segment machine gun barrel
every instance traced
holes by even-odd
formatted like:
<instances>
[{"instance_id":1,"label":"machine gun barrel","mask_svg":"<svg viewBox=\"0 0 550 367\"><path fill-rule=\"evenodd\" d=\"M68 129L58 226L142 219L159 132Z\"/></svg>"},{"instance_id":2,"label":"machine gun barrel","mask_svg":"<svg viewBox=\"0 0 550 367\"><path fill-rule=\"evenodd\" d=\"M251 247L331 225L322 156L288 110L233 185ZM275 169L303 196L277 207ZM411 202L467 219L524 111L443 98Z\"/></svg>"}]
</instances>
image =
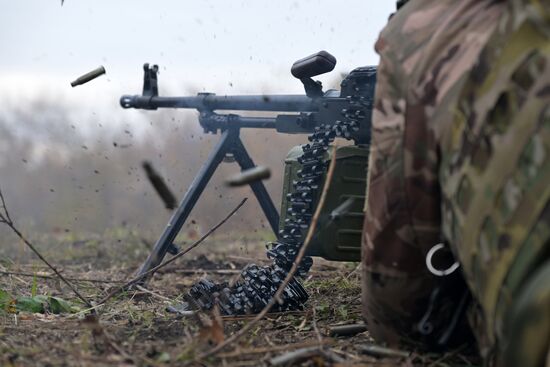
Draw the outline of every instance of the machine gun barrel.
<instances>
[{"instance_id":1,"label":"machine gun barrel","mask_svg":"<svg viewBox=\"0 0 550 367\"><path fill-rule=\"evenodd\" d=\"M341 82L339 91L332 89L324 92L320 81L314 81L312 77L334 70L336 59L324 50L294 63L291 73L303 83L306 95L244 95L220 96L210 93L200 93L196 96L174 97L160 97L158 85L158 66L145 64L142 95L123 95L120 100L122 108L130 108L154 110L158 108L176 108L195 109L199 111L198 121L206 133L222 132L220 139L193 181L162 235L156 243L153 250L138 272L141 276L147 274L162 261L167 252L174 254L178 251L173 242L219 164L227 158L235 160L244 171L256 167L239 136L241 128L255 128L274 129L278 132L291 134L314 133L310 144L306 144L309 166L319 167L323 165L321 159L330 142L336 137L353 139L356 145L365 145L370 143L370 129L376 74L375 67L356 68ZM262 181L254 181L249 183L275 235L279 234L279 214ZM275 117L243 116L232 113L218 113L217 110L244 111L263 111L278 112ZM287 243L277 255L285 257L292 248ZM284 236L297 236L293 232Z\"/></svg>"},{"instance_id":2,"label":"machine gun barrel","mask_svg":"<svg viewBox=\"0 0 550 367\"><path fill-rule=\"evenodd\" d=\"M139 95L125 95L121 97L120 103L123 108L148 109L153 110L159 108L181 108L196 109L200 111L231 110L254 111L295 112L313 112L318 110L318 107L314 100L304 95L229 95L219 96L209 93L203 93L196 96L186 97L166 97Z\"/></svg>"}]
</instances>

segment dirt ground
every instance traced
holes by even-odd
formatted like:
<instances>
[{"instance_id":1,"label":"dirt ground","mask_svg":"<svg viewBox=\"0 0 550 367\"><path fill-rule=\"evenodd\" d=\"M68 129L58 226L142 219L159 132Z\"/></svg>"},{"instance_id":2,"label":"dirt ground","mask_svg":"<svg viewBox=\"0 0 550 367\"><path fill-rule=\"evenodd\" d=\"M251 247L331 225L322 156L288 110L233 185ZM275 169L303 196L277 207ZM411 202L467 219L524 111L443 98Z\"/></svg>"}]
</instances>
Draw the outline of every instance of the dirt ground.
<instances>
[{"instance_id":1,"label":"dirt ground","mask_svg":"<svg viewBox=\"0 0 550 367\"><path fill-rule=\"evenodd\" d=\"M360 272L356 263L336 263L317 259L305 285L311 297L304 311L269 315L241 339L214 356L197 361L196 356L212 348L215 342L228 337L249 322L250 317L222 317L222 328L217 327L216 318L203 314L201 323L196 316L183 316L166 311L168 306L180 304L183 294L199 277L208 277L214 280L228 280L237 275L240 269L249 262L265 262L264 244L268 235L258 234L224 234L223 226L216 234L190 253L156 274L147 287L125 292L98 309L98 323L85 317L84 307L65 285L61 284L16 238L5 233L0 251L0 288L14 296L30 296L34 285L35 293L60 297L80 307L81 312L60 315L22 312L16 313L0 312L0 364L4 366L119 366L123 365L162 366L198 365L211 366L248 366L277 365L282 357L282 365L324 366L331 365L388 366L470 366L478 363L475 358L466 357L464 348L441 354L420 354L408 350L409 357L382 357L363 351L374 343L366 331L350 337L333 337L328 334L332 326L361 323ZM153 239L145 240L137 232L122 228L99 235L75 235L69 231L45 236L29 236L33 242L77 287L89 300L98 300L112 287L129 278L146 255ZM306 358L293 360L289 352L309 348ZM194 238L183 238L189 244Z\"/></svg>"}]
</instances>

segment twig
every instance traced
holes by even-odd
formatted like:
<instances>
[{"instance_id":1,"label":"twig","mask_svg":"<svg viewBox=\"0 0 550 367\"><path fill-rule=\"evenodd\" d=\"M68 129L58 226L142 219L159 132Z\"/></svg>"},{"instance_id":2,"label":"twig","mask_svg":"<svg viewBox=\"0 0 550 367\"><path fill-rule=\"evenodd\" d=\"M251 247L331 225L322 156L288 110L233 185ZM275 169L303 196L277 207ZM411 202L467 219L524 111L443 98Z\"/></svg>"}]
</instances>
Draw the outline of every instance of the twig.
<instances>
[{"instance_id":1,"label":"twig","mask_svg":"<svg viewBox=\"0 0 550 367\"><path fill-rule=\"evenodd\" d=\"M45 279L57 279L56 276L41 274L37 274L21 272L4 271L0 271L0 274L5 275L13 275L27 277L33 277ZM88 278L64 277L68 280L73 281L83 282L102 283L123 283L123 280L107 280Z\"/></svg>"},{"instance_id":2,"label":"twig","mask_svg":"<svg viewBox=\"0 0 550 367\"><path fill-rule=\"evenodd\" d=\"M332 349L326 350L327 349L322 349L322 353L324 357L334 364L340 364L345 363L345 359L342 358L337 355Z\"/></svg>"},{"instance_id":3,"label":"twig","mask_svg":"<svg viewBox=\"0 0 550 367\"><path fill-rule=\"evenodd\" d=\"M159 294L149 290L142 286L138 285L135 287L143 292L144 292L160 299L166 301L173 302L173 300L167 297L163 296Z\"/></svg>"},{"instance_id":4,"label":"twig","mask_svg":"<svg viewBox=\"0 0 550 367\"><path fill-rule=\"evenodd\" d=\"M6 206L5 201L0 188L0 199L2 203L4 213L0 213L0 223L6 224L38 257L42 261L72 290L77 297L85 303L88 307L92 307L92 304L58 271L53 265L49 263L26 237L16 228L14 223L10 218L8 210Z\"/></svg>"},{"instance_id":5,"label":"twig","mask_svg":"<svg viewBox=\"0 0 550 367\"><path fill-rule=\"evenodd\" d=\"M129 281L113 290L102 299L98 302L96 307L106 302L114 296L119 293L123 291L127 288L137 283L145 277L163 267L173 262L177 259L186 254L200 244L216 230L221 226L235 214L244 204L247 200L247 198L244 198L226 217L208 231L208 232L186 249L181 251L165 262L160 264L146 272L133 278Z\"/></svg>"},{"instance_id":6,"label":"twig","mask_svg":"<svg viewBox=\"0 0 550 367\"><path fill-rule=\"evenodd\" d=\"M313 307L312 312L312 324L318 340L319 346L320 347L322 347L323 341L321 334L317 326L316 317L316 312L315 307Z\"/></svg>"},{"instance_id":7,"label":"twig","mask_svg":"<svg viewBox=\"0 0 550 367\"><path fill-rule=\"evenodd\" d=\"M347 280L359 270L361 269L361 265L363 264L359 263L354 269L354 270L349 273L345 278L343 278Z\"/></svg>"},{"instance_id":8,"label":"twig","mask_svg":"<svg viewBox=\"0 0 550 367\"><path fill-rule=\"evenodd\" d=\"M303 311L286 311L282 312L277 312L265 314L267 318L271 317L276 319L277 318L284 316L300 316L305 314L307 312ZM224 321L241 321L250 320L257 316L255 315L248 315L244 314L246 315L230 315L222 316L222 317Z\"/></svg>"},{"instance_id":9,"label":"twig","mask_svg":"<svg viewBox=\"0 0 550 367\"><path fill-rule=\"evenodd\" d=\"M221 358L230 358L246 356L246 355L261 354L277 352L310 347L317 347L318 345L317 341L313 342L305 342L293 344L277 345L267 347L249 348L240 348L231 352L225 353L220 353L219 356ZM333 344L333 341L327 340L323 342L323 346L329 346Z\"/></svg>"},{"instance_id":10,"label":"twig","mask_svg":"<svg viewBox=\"0 0 550 367\"><path fill-rule=\"evenodd\" d=\"M28 285L29 283L15 274L8 274L11 280L12 277L24 284ZM0 265L0 269L5 269L1 272L5 272L6 268L4 266Z\"/></svg>"},{"instance_id":11,"label":"twig","mask_svg":"<svg viewBox=\"0 0 550 367\"><path fill-rule=\"evenodd\" d=\"M270 359L269 364L275 366L292 364L293 365L301 360L307 359L320 354L320 350L318 346L313 347L298 349Z\"/></svg>"},{"instance_id":12,"label":"twig","mask_svg":"<svg viewBox=\"0 0 550 367\"><path fill-rule=\"evenodd\" d=\"M5 218L3 214L4 213L0 213L0 222L2 222L8 224L13 224L13 222L10 217L9 212L5 203L5 200L2 193L1 188L0 191L0 198L2 206L2 210L3 210L5 214Z\"/></svg>"},{"instance_id":13,"label":"twig","mask_svg":"<svg viewBox=\"0 0 550 367\"><path fill-rule=\"evenodd\" d=\"M163 270L158 272L161 273L169 273L174 272L172 273L187 274L198 274L207 273L224 275L231 274L240 274L242 270L234 269L188 269L172 268L168 268L166 269L161 269Z\"/></svg>"},{"instance_id":14,"label":"twig","mask_svg":"<svg viewBox=\"0 0 550 367\"><path fill-rule=\"evenodd\" d=\"M354 360L358 362L362 359L358 356L351 353L346 352L341 349L336 349L332 348L331 351L337 355L341 356L345 359L347 359ZM354 362L348 361L348 364L352 364Z\"/></svg>"},{"instance_id":15,"label":"twig","mask_svg":"<svg viewBox=\"0 0 550 367\"><path fill-rule=\"evenodd\" d=\"M315 231L320 214L323 207L334 171L336 159L336 147L334 147L332 158L328 169L322 193L308 230L306 238L295 259L291 268L283 282L280 285L278 289L267 305L263 309L254 319L237 332L227 339L210 350L198 356L195 361L203 359L214 355L230 344L235 342L243 336L265 316L271 309L276 302L280 299L286 287L294 276L301 261L305 254L312 237Z\"/></svg>"}]
</instances>

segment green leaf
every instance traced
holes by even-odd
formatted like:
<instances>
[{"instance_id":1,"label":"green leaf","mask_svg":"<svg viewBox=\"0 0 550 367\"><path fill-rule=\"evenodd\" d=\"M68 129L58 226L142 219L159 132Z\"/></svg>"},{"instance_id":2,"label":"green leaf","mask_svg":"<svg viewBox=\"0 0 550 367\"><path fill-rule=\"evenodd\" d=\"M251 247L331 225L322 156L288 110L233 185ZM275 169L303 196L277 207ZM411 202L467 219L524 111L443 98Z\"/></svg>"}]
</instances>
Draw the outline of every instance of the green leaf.
<instances>
[{"instance_id":1,"label":"green leaf","mask_svg":"<svg viewBox=\"0 0 550 367\"><path fill-rule=\"evenodd\" d=\"M43 296L27 297L22 297L16 298L16 310L22 312L41 313L45 312Z\"/></svg>"},{"instance_id":2,"label":"green leaf","mask_svg":"<svg viewBox=\"0 0 550 367\"><path fill-rule=\"evenodd\" d=\"M64 300L60 298L54 297L50 297L49 299L50 311L55 314L67 313L71 313L74 312L74 307L71 306L71 304Z\"/></svg>"},{"instance_id":3,"label":"green leaf","mask_svg":"<svg viewBox=\"0 0 550 367\"><path fill-rule=\"evenodd\" d=\"M49 303L48 296L42 295L37 295L33 297L32 298L46 306Z\"/></svg>"},{"instance_id":4,"label":"green leaf","mask_svg":"<svg viewBox=\"0 0 550 367\"><path fill-rule=\"evenodd\" d=\"M6 292L0 289L0 310L4 309L9 312L13 312L17 311L20 312L41 313L50 312L54 314L71 313L78 312L79 308L60 298L51 296L41 295L36 295L32 297L21 296L14 299ZM10 306L12 309L15 303L15 309L10 311Z\"/></svg>"}]
</instances>

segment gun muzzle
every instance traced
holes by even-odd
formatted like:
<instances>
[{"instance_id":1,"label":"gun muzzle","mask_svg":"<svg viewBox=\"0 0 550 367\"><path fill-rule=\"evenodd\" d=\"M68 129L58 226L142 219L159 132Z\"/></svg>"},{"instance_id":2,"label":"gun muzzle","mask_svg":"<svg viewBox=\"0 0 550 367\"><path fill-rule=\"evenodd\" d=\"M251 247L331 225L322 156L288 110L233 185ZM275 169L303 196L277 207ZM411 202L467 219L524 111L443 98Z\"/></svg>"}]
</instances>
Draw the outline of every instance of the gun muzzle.
<instances>
[{"instance_id":1,"label":"gun muzzle","mask_svg":"<svg viewBox=\"0 0 550 367\"><path fill-rule=\"evenodd\" d=\"M79 85L84 84L106 73L105 67L101 66L81 76L72 82L71 81L71 86L74 87Z\"/></svg>"}]
</instances>

